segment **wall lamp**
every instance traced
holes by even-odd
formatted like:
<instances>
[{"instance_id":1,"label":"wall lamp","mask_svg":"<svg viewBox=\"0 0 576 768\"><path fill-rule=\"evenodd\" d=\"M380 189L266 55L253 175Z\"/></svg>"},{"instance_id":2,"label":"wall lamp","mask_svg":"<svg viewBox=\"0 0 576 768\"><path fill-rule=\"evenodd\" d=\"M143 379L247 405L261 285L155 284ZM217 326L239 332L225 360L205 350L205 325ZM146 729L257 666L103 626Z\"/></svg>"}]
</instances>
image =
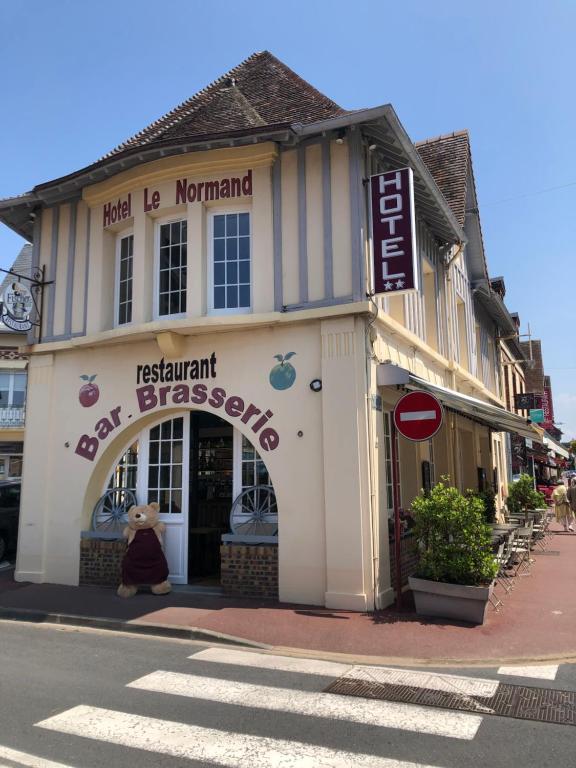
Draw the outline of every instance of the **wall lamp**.
<instances>
[{"instance_id":1,"label":"wall lamp","mask_svg":"<svg viewBox=\"0 0 576 768\"><path fill-rule=\"evenodd\" d=\"M321 379L313 379L310 383L310 389L315 392L320 392L322 389L322 383Z\"/></svg>"},{"instance_id":2,"label":"wall lamp","mask_svg":"<svg viewBox=\"0 0 576 768\"><path fill-rule=\"evenodd\" d=\"M345 129L339 129L337 133L336 143L339 144L343 144L346 133Z\"/></svg>"}]
</instances>

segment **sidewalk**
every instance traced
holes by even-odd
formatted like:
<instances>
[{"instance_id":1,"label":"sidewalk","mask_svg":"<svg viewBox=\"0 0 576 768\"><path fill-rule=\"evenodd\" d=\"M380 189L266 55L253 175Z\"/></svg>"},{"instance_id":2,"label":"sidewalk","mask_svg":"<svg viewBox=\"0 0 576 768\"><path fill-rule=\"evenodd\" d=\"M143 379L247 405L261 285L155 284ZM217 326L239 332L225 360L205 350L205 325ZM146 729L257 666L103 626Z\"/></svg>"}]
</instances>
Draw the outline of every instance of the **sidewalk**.
<instances>
[{"instance_id":1,"label":"sidewalk","mask_svg":"<svg viewBox=\"0 0 576 768\"><path fill-rule=\"evenodd\" d=\"M481 626L467 626L441 620L416 618L408 594L401 614L390 608L372 615L246 599L236 599L177 591L162 597L144 593L128 600L119 599L113 590L94 587L71 587L47 584L14 583L12 570L0 571L0 619L5 618L107 626L113 629L128 629L200 639L220 638L278 649L291 649L316 655L337 653L401 663L416 662L489 662L561 659L576 658L576 534L566 534L554 523L551 528L559 532L550 540L545 553L535 551L532 575L517 579L514 591L507 596L498 590L505 603L498 614L488 605L487 621Z\"/></svg>"}]
</instances>

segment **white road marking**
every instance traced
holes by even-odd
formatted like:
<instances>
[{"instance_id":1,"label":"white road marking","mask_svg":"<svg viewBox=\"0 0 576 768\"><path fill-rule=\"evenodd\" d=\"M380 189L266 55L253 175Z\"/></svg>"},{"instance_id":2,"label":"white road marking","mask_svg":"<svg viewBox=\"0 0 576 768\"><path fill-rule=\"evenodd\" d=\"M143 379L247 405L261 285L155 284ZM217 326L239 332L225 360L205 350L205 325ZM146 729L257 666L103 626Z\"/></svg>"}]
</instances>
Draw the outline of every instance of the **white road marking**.
<instances>
[{"instance_id":1,"label":"white road marking","mask_svg":"<svg viewBox=\"0 0 576 768\"><path fill-rule=\"evenodd\" d=\"M558 670L558 665L535 665L531 666L503 666L498 669L498 674L502 675L535 678L549 680L555 680Z\"/></svg>"},{"instance_id":2,"label":"white road marking","mask_svg":"<svg viewBox=\"0 0 576 768\"><path fill-rule=\"evenodd\" d=\"M415 421L426 420L430 420L438 418L435 410L429 411L423 411L401 412L399 415L399 420L402 422Z\"/></svg>"},{"instance_id":3,"label":"white road marking","mask_svg":"<svg viewBox=\"0 0 576 768\"><path fill-rule=\"evenodd\" d=\"M272 711L288 712L311 717L318 717L360 723L374 726L405 730L467 740L473 739L482 721L482 716L465 713L452 712L406 704L347 697L333 694L311 692L196 676L166 671L157 671L130 683L127 687Z\"/></svg>"},{"instance_id":4,"label":"white road marking","mask_svg":"<svg viewBox=\"0 0 576 768\"><path fill-rule=\"evenodd\" d=\"M26 768L72 768L69 766L55 762L33 755L19 751L0 745L0 759L8 760L21 766L26 766ZM0 763L0 768L13 768L13 766L6 766Z\"/></svg>"},{"instance_id":5,"label":"white road marking","mask_svg":"<svg viewBox=\"0 0 576 768\"><path fill-rule=\"evenodd\" d=\"M249 652L231 649L210 648L188 657L189 659L240 666L324 676L341 676L350 670L352 665L326 661L266 654L255 652Z\"/></svg>"},{"instance_id":6,"label":"white road marking","mask_svg":"<svg viewBox=\"0 0 576 768\"><path fill-rule=\"evenodd\" d=\"M492 697L496 693L500 683L494 680L436 673L383 667L355 666L343 676L347 678L363 680L385 684L394 684L461 694L467 696Z\"/></svg>"},{"instance_id":7,"label":"white road marking","mask_svg":"<svg viewBox=\"0 0 576 768\"><path fill-rule=\"evenodd\" d=\"M295 741L228 732L82 705L35 724L42 728L156 753L234 768L290 768L433 768L422 764L369 755L336 750Z\"/></svg>"}]
</instances>

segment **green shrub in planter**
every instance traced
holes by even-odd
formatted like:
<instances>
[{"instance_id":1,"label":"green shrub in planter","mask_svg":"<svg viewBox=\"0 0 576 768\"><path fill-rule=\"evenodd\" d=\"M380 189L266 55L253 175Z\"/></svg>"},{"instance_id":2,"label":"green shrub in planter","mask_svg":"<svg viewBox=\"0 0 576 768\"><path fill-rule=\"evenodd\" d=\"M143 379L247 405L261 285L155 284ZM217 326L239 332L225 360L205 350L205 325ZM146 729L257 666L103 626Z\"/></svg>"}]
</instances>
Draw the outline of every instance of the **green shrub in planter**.
<instances>
[{"instance_id":1,"label":"green shrub in planter","mask_svg":"<svg viewBox=\"0 0 576 768\"><path fill-rule=\"evenodd\" d=\"M455 488L448 485L449 478L444 477L426 494L422 494L411 503L415 522L413 530L418 544L420 557L417 577L433 581L472 586L490 584L498 571L491 548L491 529L484 519L484 506L481 500L473 496L464 496Z\"/></svg>"},{"instance_id":2,"label":"green shrub in planter","mask_svg":"<svg viewBox=\"0 0 576 768\"><path fill-rule=\"evenodd\" d=\"M484 509L483 516L486 523L494 523L496 519L496 502L495 497L496 495L492 487L488 486L487 488L481 491L477 491L469 489L464 493L468 497L474 497L480 499L483 504Z\"/></svg>"},{"instance_id":3,"label":"green shrub in planter","mask_svg":"<svg viewBox=\"0 0 576 768\"><path fill-rule=\"evenodd\" d=\"M521 474L518 480L510 485L509 490L509 494L506 503L508 508L511 513L516 514L522 513L525 509L532 509L543 508L547 506L544 494L539 492L534 489L534 482L532 477L526 474Z\"/></svg>"}]
</instances>

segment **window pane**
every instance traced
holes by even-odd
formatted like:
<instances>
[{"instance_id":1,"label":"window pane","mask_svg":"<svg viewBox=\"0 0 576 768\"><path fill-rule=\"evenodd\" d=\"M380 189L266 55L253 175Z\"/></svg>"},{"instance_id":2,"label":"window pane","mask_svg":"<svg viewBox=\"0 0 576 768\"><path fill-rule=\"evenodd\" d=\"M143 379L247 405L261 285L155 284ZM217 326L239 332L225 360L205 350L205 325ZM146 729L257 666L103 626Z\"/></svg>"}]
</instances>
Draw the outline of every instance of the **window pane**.
<instances>
[{"instance_id":1,"label":"window pane","mask_svg":"<svg viewBox=\"0 0 576 768\"><path fill-rule=\"evenodd\" d=\"M162 294L159 298L159 315L165 315L169 314L169 298L168 294Z\"/></svg>"},{"instance_id":2,"label":"window pane","mask_svg":"<svg viewBox=\"0 0 576 768\"><path fill-rule=\"evenodd\" d=\"M237 239L227 238L226 243L226 260L236 260L238 257L238 243Z\"/></svg>"},{"instance_id":3,"label":"window pane","mask_svg":"<svg viewBox=\"0 0 576 768\"><path fill-rule=\"evenodd\" d=\"M227 283L229 284L238 282L238 266L237 262L230 262L226 264L227 279Z\"/></svg>"},{"instance_id":4,"label":"window pane","mask_svg":"<svg viewBox=\"0 0 576 768\"><path fill-rule=\"evenodd\" d=\"M239 240L239 259L248 259L250 255L250 251L249 238L247 237L240 237Z\"/></svg>"},{"instance_id":5,"label":"window pane","mask_svg":"<svg viewBox=\"0 0 576 768\"><path fill-rule=\"evenodd\" d=\"M226 217L226 235L228 236L233 235L237 235L237 228L238 218L237 214L228 214Z\"/></svg>"},{"instance_id":6,"label":"window pane","mask_svg":"<svg viewBox=\"0 0 576 768\"><path fill-rule=\"evenodd\" d=\"M243 308L250 307L250 286L246 286L242 285L239 289L239 306Z\"/></svg>"},{"instance_id":7,"label":"window pane","mask_svg":"<svg viewBox=\"0 0 576 768\"><path fill-rule=\"evenodd\" d=\"M214 261L223 261L225 258L225 239L219 240L214 240Z\"/></svg>"},{"instance_id":8,"label":"window pane","mask_svg":"<svg viewBox=\"0 0 576 768\"><path fill-rule=\"evenodd\" d=\"M168 246L170 243L170 225L165 224L160 226L160 247Z\"/></svg>"},{"instance_id":9,"label":"window pane","mask_svg":"<svg viewBox=\"0 0 576 768\"><path fill-rule=\"evenodd\" d=\"M239 283L250 283L250 261L240 261L239 264Z\"/></svg>"},{"instance_id":10,"label":"window pane","mask_svg":"<svg viewBox=\"0 0 576 768\"><path fill-rule=\"evenodd\" d=\"M221 215L215 215L214 218L214 237L223 237L225 234L225 216Z\"/></svg>"},{"instance_id":11,"label":"window pane","mask_svg":"<svg viewBox=\"0 0 576 768\"><path fill-rule=\"evenodd\" d=\"M180 243L181 239L180 232L180 222L176 222L171 224L171 244Z\"/></svg>"},{"instance_id":12,"label":"window pane","mask_svg":"<svg viewBox=\"0 0 576 768\"><path fill-rule=\"evenodd\" d=\"M229 286L227 289L227 308L238 308L238 288L235 286Z\"/></svg>"},{"instance_id":13,"label":"window pane","mask_svg":"<svg viewBox=\"0 0 576 768\"><path fill-rule=\"evenodd\" d=\"M161 270L169 268L170 264L170 248L160 248L160 261L159 266Z\"/></svg>"},{"instance_id":14,"label":"window pane","mask_svg":"<svg viewBox=\"0 0 576 768\"><path fill-rule=\"evenodd\" d=\"M225 287L216 287L214 290L214 308L218 309L225 308Z\"/></svg>"},{"instance_id":15,"label":"window pane","mask_svg":"<svg viewBox=\"0 0 576 768\"><path fill-rule=\"evenodd\" d=\"M175 439L182 438L183 434L183 418L178 418L173 420L172 424L173 426L173 436Z\"/></svg>"},{"instance_id":16,"label":"window pane","mask_svg":"<svg viewBox=\"0 0 576 768\"><path fill-rule=\"evenodd\" d=\"M149 451L149 464L157 464L159 459L159 443L155 441L151 441Z\"/></svg>"},{"instance_id":17,"label":"window pane","mask_svg":"<svg viewBox=\"0 0 576 768\"><path fill-rule=\"evenodd\" d=\"M214 285L221 285L225 283L225 263L216 263L214 266Z\"/></svg>"},{"instance_id":18,"label":"window pane","mask_svg":"<svg viewBox=\"0 0 576 768\"><path fill-rule=\"evenodd\" d=\"M249 235L249 213L240 213L239 216L239 235Z\"/></svg>"}]
</instances>

